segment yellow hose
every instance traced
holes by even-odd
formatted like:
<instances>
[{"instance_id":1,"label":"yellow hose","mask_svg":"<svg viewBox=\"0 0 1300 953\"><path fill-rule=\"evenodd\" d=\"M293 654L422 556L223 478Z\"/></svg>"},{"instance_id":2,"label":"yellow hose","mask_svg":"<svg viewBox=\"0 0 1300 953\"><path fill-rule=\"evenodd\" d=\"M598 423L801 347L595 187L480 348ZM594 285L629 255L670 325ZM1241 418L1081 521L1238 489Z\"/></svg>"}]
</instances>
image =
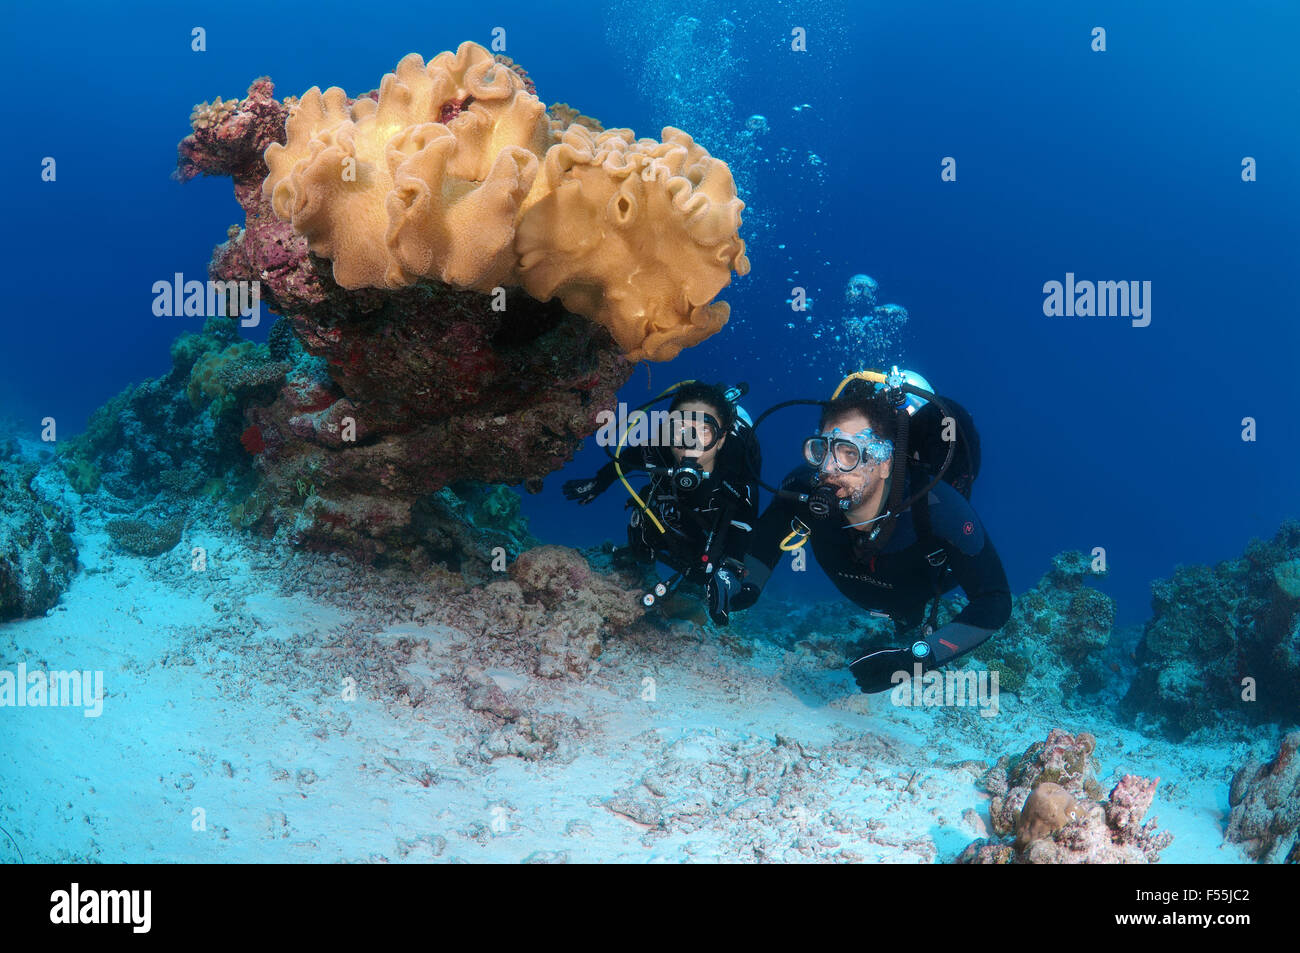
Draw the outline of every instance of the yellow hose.
<instances>
[{"instance_id":1,"label":"yellow hose","mask_svg":"<svg viewBox=\"0 0 1300 953\"><path fill-rule=\"evenodd\" d=\"M620 457L628 432L632 428L633 422L638 415L645 416L644 410L638 410L629 418L627 427L622 433L614 455L615 469L619 479L630 496L658 529L661 535L667 535L667 530L648 506L633 489L627 480L621 468ZM674 390L688 383L693 383L693 380L682 380L661 392L651 403L656 402L666 396Z\"/></svg>"},{"instance_id":2,"label":"yellow hose","mask_svg":"<svg viewBox=\"0 0 1300 953\"><path fill-rule=\"evenodd\" d=\"M832 400L837 399L844 388L849 382L856 379L869 381L882 384L887 383L887 375L880 371L864 370L852 374L844 378L835 390L831 398Z\"/></svg>"}]
</instances>

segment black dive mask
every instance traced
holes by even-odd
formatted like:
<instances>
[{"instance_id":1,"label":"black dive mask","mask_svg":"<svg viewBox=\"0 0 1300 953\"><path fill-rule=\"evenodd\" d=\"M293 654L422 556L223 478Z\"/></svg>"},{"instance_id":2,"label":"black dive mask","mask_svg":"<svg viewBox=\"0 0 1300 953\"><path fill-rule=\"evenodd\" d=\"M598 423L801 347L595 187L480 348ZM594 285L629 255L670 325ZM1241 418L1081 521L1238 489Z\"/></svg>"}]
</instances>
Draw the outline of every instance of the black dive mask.
<instances>
[{"instance_id":1,"label":"black dive mask","mask_svg":"<svg viewBox=\"0 0 1300 953\"><path fill-rule=\"evenodd\" d=\"M664 422L663 443L668 446L697 451L701 453L707 453L721 440L724 434L720 424L714 416L705 412L673 410L669 413Z\"/></svg>"}]
</instances>

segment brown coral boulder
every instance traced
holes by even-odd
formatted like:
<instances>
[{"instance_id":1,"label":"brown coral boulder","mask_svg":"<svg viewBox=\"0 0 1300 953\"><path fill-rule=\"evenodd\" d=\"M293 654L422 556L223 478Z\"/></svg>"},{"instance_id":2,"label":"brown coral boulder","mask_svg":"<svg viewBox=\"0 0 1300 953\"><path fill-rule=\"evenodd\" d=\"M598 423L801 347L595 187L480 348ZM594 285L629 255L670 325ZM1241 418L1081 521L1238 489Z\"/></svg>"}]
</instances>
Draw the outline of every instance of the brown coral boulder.
<instances>
[{"instance_id":1,"label":"brown coral boulder","mask_svg":"<svg viewBox=\"0 0 1300 953\"><path fill-rule=\"evenodd\" d=\"M1017 821L1015 846L1016 850L1024 850L1032 841L1051 835L1079 816L1080 812L1078 804L1068 791L1053 782L1044 782L1036 787L1027 799Z\"/></svg>"}]
</instances>

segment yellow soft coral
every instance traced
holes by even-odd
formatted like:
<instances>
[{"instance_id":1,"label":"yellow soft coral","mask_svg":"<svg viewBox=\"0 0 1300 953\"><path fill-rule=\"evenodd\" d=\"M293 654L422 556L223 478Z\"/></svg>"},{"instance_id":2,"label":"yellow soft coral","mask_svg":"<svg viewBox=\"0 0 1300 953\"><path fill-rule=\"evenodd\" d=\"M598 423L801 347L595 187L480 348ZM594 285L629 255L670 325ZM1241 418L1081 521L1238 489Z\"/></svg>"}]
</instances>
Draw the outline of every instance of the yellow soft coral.
<instances>
[{"instance_id":1,"label":"yellow soft coral","mask_svg":"<svg viewBox=\"0 0 1300 953\"><path fill-rule=\"evenodd\" d=\"M530 295L545 300L558 295L568 309L592 318L607 326L630 359L668 360L719 330L728 321L729 305L711 300L729 282L732 269L743 276L750 268L737 232L744 204L736 196L730 170L680 130L665 126L662 141L634 138L630 129L615 129L595 134L578 123L567 128L561 142L548 151L542 174L546 193L520 221L517 240L522 284Z\"/></svg>"},{"instance_id":2,"label":"yellow soft coral","mask_svg":"<svg viewBox=\"0 0 1300 953\"><path fill-rule=\"evenodd\" d=\"M499 285L519 285L543 301L558 295L567 308L606 325L630 359L666 360L720 329L730 313L726 303L710 303L734 270L744 276L750 267L737 232L743 207L728 169L680 130L665 128L665 142L634 138L630 130L591 131L578 121L564 128L548 119L544 104L528 91L518 73L498 63L485 48L468 42L425 63L412 53L383 79L377 101L366 97L350 103L342 89L310 89L290 112L285 145L271 145L264 154L270 171L263 188L277 216L292 223L315 253L332 260L335 280L342 286L399 288L429 277L460 288L487 291Z\"/></svg>"},{"instance_id":3,"label":"yellow soft coral","mask_svg":"<svg viewBox=\"0 0 1300 953\"><path fill-rule=\"evenodd\" d=\"M486 291L512 277L514 226L520 205L535 180L539 158L549 142L549 124L543 104L525 91L516 73L500 64L481 46L465 42L455 54L444 52L426 64L416 53L406 57L382 80L378 101L363 97L350 104L343 89L310 89L286 122L287 143L268 147L265 156L270 173L263 187L276 214L306 237L313 252L332 260L335 280L345 288L406 286L425 276L456 286ZM460 111L445 124L439 121L449 103Z\"/></svg>"}]
</instances>

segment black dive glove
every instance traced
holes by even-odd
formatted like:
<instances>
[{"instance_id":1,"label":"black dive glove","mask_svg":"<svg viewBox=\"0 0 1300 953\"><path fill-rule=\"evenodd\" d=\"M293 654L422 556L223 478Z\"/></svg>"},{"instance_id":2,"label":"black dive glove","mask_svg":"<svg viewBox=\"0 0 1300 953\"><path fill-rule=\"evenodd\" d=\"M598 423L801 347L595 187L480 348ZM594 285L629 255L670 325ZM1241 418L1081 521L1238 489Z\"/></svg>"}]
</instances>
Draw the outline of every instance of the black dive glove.
<instances>
[{"instance_id":1,"label":"black dive glove","mask_svg":"<svg viewBox=\"0 0 1300 953\"><path fill-rule=\"evenodd\" d=\"M902 671L909 679L915 675L915 666L919 663L923 674L933 667L932 652L929 644L919 639L907 648L885 648L873 650L850 664L850 668L861 691L868 694L888 691L897 683L894 678L895 673Z\"/></svg>"},{"instance_id":2,"label":"black dive glove","mask_svg":"<svg viewBox=\"0 0 1300 953\"><path fill-rule=\"evenodd\" d=\"M709 579L707 586L709 613L715 624L722 626L729 625L730 612L743 610L752 606L757 599L759 591L758 587L748 583L743 583L740 573L724 566L716 571Z\"/></svg>"},{"instance_id":3,"label":"black dive glove","mask_svg":"<svg viewBox=\"0 0 1300 953\"><path fill-rule=\"evenodd\" d=\"M612 481L608 481L600 474L588 479L572 480L563 484L562 491L566 499L577 502L581 505L589 504L608 488Z\"/></svg>"}]
</instances>

